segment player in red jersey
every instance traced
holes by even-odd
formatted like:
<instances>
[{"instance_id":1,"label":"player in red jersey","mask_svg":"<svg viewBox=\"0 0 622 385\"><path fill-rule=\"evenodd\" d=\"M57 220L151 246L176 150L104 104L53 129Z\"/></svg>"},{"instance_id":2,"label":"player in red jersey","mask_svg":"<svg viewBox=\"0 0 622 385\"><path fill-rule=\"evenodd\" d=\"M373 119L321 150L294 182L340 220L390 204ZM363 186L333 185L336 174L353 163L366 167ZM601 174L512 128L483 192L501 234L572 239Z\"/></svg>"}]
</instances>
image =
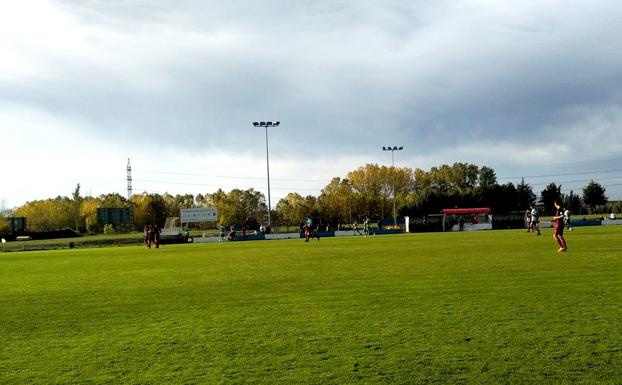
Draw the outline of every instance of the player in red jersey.
<instances>
[{"instance_id":1,"label":"player in red jersey","mask_svg":"<svg viewBox=\"0 0 622 385\"><path fill-rule=\"evenodd\" d=\"M561 247L556 251L561 252L567 252L567 247L566 242L563 235L564 225L564 217L563 213L564 211L559 203L560 202L555 201L554 204L556 208L556 212L554 218L555 224L553 233L553 237L559 245Z\"/></svg>"}]
</instances>

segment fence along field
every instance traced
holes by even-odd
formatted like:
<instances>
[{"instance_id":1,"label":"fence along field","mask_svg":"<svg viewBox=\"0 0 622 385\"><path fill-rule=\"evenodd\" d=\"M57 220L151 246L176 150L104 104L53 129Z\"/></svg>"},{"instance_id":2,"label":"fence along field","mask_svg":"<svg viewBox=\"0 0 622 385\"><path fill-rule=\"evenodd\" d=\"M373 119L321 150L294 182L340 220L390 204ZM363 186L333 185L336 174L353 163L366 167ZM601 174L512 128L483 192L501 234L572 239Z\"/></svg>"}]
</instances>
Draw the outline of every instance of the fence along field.
<instances>
[{"instance_id":1,"label":"fence along field","mask_svg":"<svg viewBox=\"0 0 622 385\"><path fill-rule=\"evenodd\" d=\"M177 384L221 383L246 384L335 383L460 383L617 384L622 382L622 337L619 326L622 313L622 228L578 228L567 235L569 253L558 253L548 228L540 238L522 231L442 233L324 239L308 243L299 240L168 246L150 251L142 247L63 250L0 254L0 383L122 383Z\"/></svg>"}]
</instances>

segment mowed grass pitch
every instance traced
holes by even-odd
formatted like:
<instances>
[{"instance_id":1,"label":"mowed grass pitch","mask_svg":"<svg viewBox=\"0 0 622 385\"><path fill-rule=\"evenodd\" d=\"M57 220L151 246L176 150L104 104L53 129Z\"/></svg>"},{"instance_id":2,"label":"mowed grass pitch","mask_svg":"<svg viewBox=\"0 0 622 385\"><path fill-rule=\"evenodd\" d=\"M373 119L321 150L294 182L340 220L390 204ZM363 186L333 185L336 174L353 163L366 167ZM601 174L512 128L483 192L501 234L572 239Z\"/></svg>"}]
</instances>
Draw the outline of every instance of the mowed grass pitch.
<instances>
[{"instance_id":1,"label":"mowed grass pitch","mask_svg":"<svg viewBox=\"0 0 622 385\"><path fill-rule=\"evenodd\" d=\"M0 384L110 383L157 384L344 384L361 383L618 384L622 383L622 227L578 228L567 234L570 252L558 254L549 229L540 237L521 231L498 231L323 239L306 244L301 240L165 246L159 250L136 247L0 254Z\"/></svg>"}]
</instances>

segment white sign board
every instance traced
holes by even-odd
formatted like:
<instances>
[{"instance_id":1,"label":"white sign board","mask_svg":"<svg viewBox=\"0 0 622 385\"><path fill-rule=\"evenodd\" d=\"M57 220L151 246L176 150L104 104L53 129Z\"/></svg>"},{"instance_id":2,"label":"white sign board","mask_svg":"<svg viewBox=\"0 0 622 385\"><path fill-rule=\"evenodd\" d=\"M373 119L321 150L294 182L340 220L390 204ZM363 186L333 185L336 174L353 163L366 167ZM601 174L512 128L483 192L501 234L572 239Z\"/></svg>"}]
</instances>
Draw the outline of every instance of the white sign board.
<instances>
[{"instance_id":1,"label":"white sign board","mask_svg":"<svg viewBox=\"0 0 622 385\"><path fill-rule=\"evenodd\" d=\"M217 221L217 212L215 208L197 208L193 209L181 209L181 223L206 222L208 221L213 222Z\"/></svg>"}]
</instances>

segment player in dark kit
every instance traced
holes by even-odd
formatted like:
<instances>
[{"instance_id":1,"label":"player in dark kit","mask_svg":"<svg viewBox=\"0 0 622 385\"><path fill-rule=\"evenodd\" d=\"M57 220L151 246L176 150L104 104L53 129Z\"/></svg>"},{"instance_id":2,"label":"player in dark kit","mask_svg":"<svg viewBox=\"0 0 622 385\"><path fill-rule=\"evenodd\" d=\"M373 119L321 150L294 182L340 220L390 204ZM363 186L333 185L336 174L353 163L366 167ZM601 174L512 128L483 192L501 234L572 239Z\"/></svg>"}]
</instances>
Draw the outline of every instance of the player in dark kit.
<instances>
[{"instance_id":1,"label":"player in dark kit","mask_svg":"<svg viewBox=\"0 0 622 385\"><path fill-rule=\"evenodd\" d=\"M561 252L567 252L567 247L566 242L563 235L564 225L564 211L559 203L560 202L555 201L554 203L556 210L555 216L553 217L555 224L553 233L553 237L559 245L561 247L556 251Z\"/></svg>"}]
</instances>

